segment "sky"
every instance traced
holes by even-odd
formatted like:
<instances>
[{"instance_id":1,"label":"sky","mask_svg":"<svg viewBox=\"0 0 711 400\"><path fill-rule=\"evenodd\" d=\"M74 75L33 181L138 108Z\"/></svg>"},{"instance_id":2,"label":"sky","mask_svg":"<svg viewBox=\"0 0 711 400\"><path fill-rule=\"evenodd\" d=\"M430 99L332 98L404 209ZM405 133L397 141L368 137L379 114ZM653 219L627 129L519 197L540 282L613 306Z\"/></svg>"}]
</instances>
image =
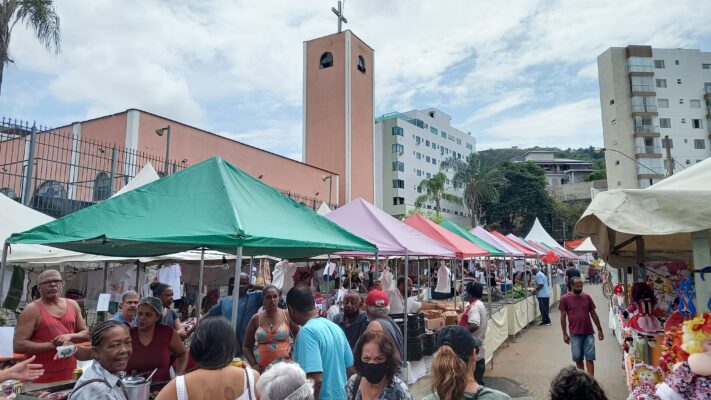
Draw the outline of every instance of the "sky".
<instances>
[{"instance_id":1,"label":"sky","mask_svg":"<svg viewBox=\"0 0 711 400\"><path fill-rule=\"evenodd\" d=\"M62 46L60 54L48 53L21 24L14 28L10 50L13 63L6 65L0 99L0 116L32 121L48 126L57 126L136 108L208 130L297 160L301 159L303 42L337 32L332 0L272 0L268 1L204 0L153 1L149 0L63 0L54 2L61 20ZM452 116L452 125L478 139L477 149L542 146L575 147L602 146L602 136L596 58L607 48L637 44L663 48L689 48L711 51L711 2L695 0L562 1L544 0L474 1L420 0L347 0L344 9L348 29L375 49L375 115L436 107Z\"/></svg>"}]
</instances>

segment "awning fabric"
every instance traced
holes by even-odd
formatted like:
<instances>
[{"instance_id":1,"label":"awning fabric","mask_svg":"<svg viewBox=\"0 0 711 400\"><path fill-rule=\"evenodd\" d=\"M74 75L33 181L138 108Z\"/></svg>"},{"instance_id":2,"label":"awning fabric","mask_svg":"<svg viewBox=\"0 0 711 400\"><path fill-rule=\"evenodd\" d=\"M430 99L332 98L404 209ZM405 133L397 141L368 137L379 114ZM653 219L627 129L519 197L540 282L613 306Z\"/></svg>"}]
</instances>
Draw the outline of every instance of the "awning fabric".
<instances>
[{"instance_id":1,"label":"awning fabric","mask_svg":"<svg viewBox=\"0 0 711 400\"><path fill-rule=\"evenodd\" d=\"M547 251L544 251L531 244L515 235L511 233L510 233L505 236L509 239L523 247L535 252L539 256L543 256L547 254Z\"/></svg>"},{"instance_id":2,"label":"awning fabric","mask_svg":"<svg viewBox=\"0 0 711 400\"><path fill-rule=\"evenodd\" d=\"M538 256L538 252L531 250L525 246L523 246L508 238L499 232L494 230L490 233L502 241L504 241L517 249L524 254L524 257L530 258L534 258Z\"/></svg>"},{"instance_id":3,"label":"awning fabric","mask_svg":"<svg viewBox=\"0 0 711 400\"><path fill-rule=\"evenodd\" d=\"M377 246L379 255L388 256L398 256L402 255L444 257L455 257L454 251L446 247L378 208L361 198L359 198L325 215L327 218L340 226Z\"/></svg>"},{"instance_id":4,"label":"awning fabric","mask_svg":"<svg viewBox=\"0 0 711 400\"><path fill-rule=\"evenodd\" d=\"M484 228L478 226L469 231L477 237L487 242L491 245L505 252L505 256L514 257L523 257L524 253L512 245L507 242L500 239L494 235L484 229Z\"/></svg>"},{"instance_id":5,"label":"awning fabric","mask_svg":"<svg viewBox=\"0 0 711 400\"><path fill-rule=\"evenodd\" d=\"M489 255L488 251L484 250L465 239L436 224L423 216L416 214L408 218L403 222L443 245L455 251L456 258L467 258L485 256Z\"/></svg>"},{"instance_id":6,"label":"awning fabric","mask_svg":"<svg viewBox=\"0 0 711 400\"><path fill-rule=\"evenodd\" d=\"M376 247L272 188L219 157L214 157L205 161L163 178L41 226L10 236L9 243L42 244L79 252L116 256L153 256L173 253L203 247L234 254L237 247L242 247L244 255L271 255L280 257L303 258L319 254L349 250L375 253Z\"/></svg>"},{"instance_id":7,"label":"awning fabric","mask_svg":"<svg viewBox=\"0 0 711 400\"><path fill-rule=\"evenodd\" d=\"M597 250L600 257L616 266L627 266L635 263L637 250L635 236L644 240L645 259L650 260L668 260L681 259L690 260L692 246L691 233L711 229L711 208L708 203L711 198L711 157L677 173L646 189L633 189L611 190L598 194L592 201L576 225L576 233L590 237Z\"/></svg>"},{"instance_id":8,"label":"awning fabric","mask_svg":"<svg viewBox=\"0 0 711 400\"><path fill-rule=\"evenodd\" d=\"M463 228L453 222L448 220L445 220L439 224L446 229L456 234L473 243L479 247L489 252L489 256L504 256L504 251L499 249L485 241L477 237Z\"/></svg>"}]
</instances>

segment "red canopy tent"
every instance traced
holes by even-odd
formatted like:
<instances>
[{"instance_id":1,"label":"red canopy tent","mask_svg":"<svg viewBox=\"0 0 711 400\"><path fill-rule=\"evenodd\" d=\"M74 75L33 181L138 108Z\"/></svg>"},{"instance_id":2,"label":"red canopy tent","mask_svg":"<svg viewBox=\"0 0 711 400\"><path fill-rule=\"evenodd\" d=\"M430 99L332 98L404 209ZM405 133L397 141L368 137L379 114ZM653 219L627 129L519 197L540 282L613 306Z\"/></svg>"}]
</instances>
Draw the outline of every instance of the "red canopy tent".
<instances>
[{"instance_id":1,"label":"red canopy tent","mask_svg":"<svg viewBox=\"0 0 711 400\"><path fill-rule=\"evenodd\" d=\"M564 245L565 249L571 250L575 250L585 239L577 239L579 240L574 240L564 241Z\"/></svg>"},{"instance_id":2,"label":"red canopy tent","mask_svg":"<svg viewBox=\"0 0 711 400\"><path fill-rule=\"evenodd\" d=\"M460 259L487 256L489 252L479 247L473 243L420 215L416 214L406 219L404 223L443 245L455 251L456 258Z\"/></svg>"},{"instance_id":3,"label":"red canopy tent","mask_svg":"<svg viewBox=\"0 0 711 400\"><path fill-rule=\"evenodd\" d=\"M523 253L525 258L534 258L538 257L538 252L530 249L529 247L523 246L500 233L494 230L495 231L491 231L492 234L501 240L507 243L516 248Z\"/></svg>"}]
</instances>

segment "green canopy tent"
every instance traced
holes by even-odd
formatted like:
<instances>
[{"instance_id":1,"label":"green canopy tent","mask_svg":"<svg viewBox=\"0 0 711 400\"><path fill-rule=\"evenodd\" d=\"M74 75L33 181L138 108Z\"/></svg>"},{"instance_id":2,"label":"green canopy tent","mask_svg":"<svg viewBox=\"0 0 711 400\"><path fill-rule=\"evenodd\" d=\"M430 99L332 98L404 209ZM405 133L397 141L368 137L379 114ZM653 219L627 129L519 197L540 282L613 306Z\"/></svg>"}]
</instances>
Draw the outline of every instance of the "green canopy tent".
<instances>
[{"instance_id":1,"label":"green canopy tent","mask_svg":"<svg viewBox=\"0 0 711 400\"><path fill-rule=\"evenodd\" d=\"M174 253L199 248L207 248L238 255L234 281L238 281L242 256L263 254L289 258L303 258L339 251L378 252L374 245L356 236L241 170L219 157L214 157L191 167L95 205L21 233L15 233L8 240L3 252L3 264L9 243L41 244L84 253L113 256L147 257ZM236 324L237 296L233 296L232 322Z\"/></svg>"},{"instance_id":2,"label":"green canopy tent","mask_svg":"<svg viewBox=\"0 0 711 400\"><path fill-rule=\"evenodd\" d=\"M446 229L466 239L475 244L479 247L489 252L489 256L499 256L503 257L505 253L499 249L491 245L487 242L477 237L473 234L462 228L456 224L448 220L445 220L439 224Z\"/></svg>"}]
</instances>

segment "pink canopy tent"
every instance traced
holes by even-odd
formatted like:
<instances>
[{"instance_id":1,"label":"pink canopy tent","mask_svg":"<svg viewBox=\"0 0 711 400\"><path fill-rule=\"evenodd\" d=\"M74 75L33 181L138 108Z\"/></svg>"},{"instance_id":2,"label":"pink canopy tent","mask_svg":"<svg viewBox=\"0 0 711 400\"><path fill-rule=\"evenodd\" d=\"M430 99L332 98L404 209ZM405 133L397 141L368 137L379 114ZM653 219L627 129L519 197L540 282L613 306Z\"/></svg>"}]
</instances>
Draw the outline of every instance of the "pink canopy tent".
<instances>
[{"instance_id":1,"label":"pink canopy tent","mask_svg":"<svg viewBox=\"0 0 711 400\"><path fill-rule=\"evenodd\" d=\"M454 251L395 218L361 198L359 198L329 213L325 217L350 232L376 245L379 255L386 256L398 256L405 255L416 256L455 257ZM339 253L345 255L355 255L353 252Z\"/></svg>"},{"instance_id":2,"label":"pink canopy tent","mask_svg":"<svg viewBox=\"0 0 711 400\"><path fill-rule=\"evenodd\" d=\"M547 250L544 251L544 250L534 246L532 244L528 243L514 234L510 233L510 234L506 235L506 237L524 247L532 251L535 251L538 255L539 256L543 256L547 254Z\"/></svg>"},{"instance_id":3,"label":"pink canopy tent","mask_svg":"<svg viewBox=\"0 0 711 400\"><path fill-rule=\"evenodd\" d=\"M413 215L405 220L404 223L417 230L446 247L454 250L456 258L459 259L486 256L490 253L486 250L482 249L471 242L448 230L420 215Z\"/></svg>"},{"instance_id":4,"label":"pink canopy tent","mask_svg":"<svg viewBox=\"0 0 711 400\"><path fill-rule=\"evenodd\" d=\"M487 231L483 228L478 226L469 231L479 238L485 241L491 245L505 252L505 256L514 257L522 257L524 256L523 252L511 245L501 240Z\"/></svg>"},{"instance_id":5,"label":"pink canopy tent","mask_svg":"<svg viewBox=\"0 0 711 400\"><path fill-rule=\"evenodd\" d=\"M524 258L536 258L538 255L538 253L530 249L526 246L522 246L508 238L499 232L494 230L491 234L503 241L504 241L517 249L524 254Z\"/></svg>"}]
</instances>

